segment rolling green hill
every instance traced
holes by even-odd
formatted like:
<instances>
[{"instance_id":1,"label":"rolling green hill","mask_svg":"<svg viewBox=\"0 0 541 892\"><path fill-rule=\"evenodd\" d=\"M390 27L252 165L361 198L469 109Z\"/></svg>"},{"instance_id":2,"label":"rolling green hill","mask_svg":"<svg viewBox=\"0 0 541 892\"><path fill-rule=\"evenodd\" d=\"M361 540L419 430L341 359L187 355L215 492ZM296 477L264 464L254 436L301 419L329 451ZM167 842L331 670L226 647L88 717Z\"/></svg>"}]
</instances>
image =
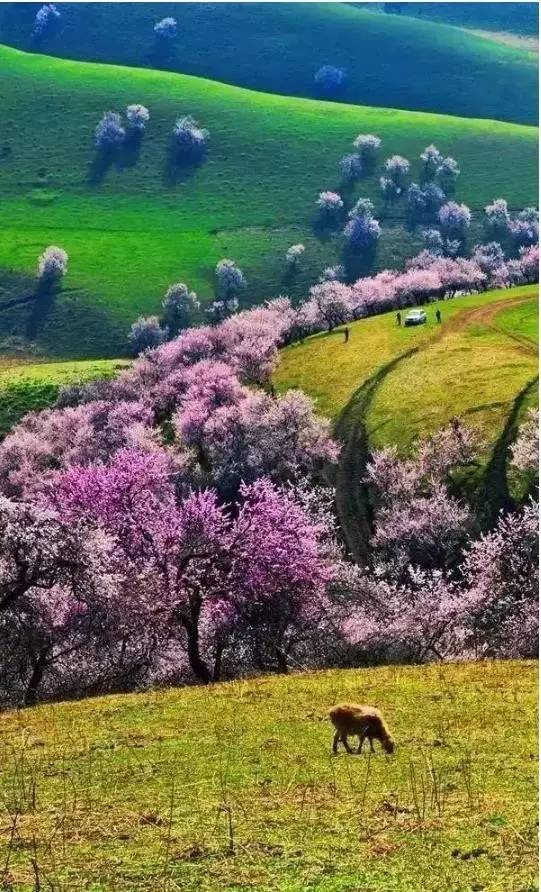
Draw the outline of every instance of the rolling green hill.
<instances>
[{"instance_id":1,"label":"rolling green hill","mask_svg":"<svg viewBox=\"0 0 541 892\"><path fill-rule=\"evenodd\" d=\"M135 892L256 889L267 892L350 892L355 888L395 892L463 892L474 889L533 890L537 874L536 731L537 682L533 662L487 662L318 672L245 680L219 686L186 688L47 705L0 716L0 786L2 802L0 836L7 852L13 819L17 827L5 874L17 890L34 890L36 874L50 887ZM383 709L398 744L395 756L332 756L328 707L342 700L376 703ZM513 714L513 735L509 733L509 713Z\"/></svg>"},{"instance_id":2,"label":"rolling green hill","mask_svg":"<svg viewBox=\"0 0 541 892\"><path fill-rule=\"evenodd\" d=\"M92 379L109 377L126 364L121 361L115 360L86 361L43 363L12 363L4 361L0 366L0 438L28 412L49 407L55 401L60 387L69 384L81 384Z\"/></svg>"},{"instance_id":3,"label":"rolling green hill","mask_svg":"<svg viewBox=\"0 0 541 892\"><path fill-rule=\"evenodd\" d=\"M428 19L474 29L505 31L517 34L537 36L539 23L539 8L536 2L423 2L383 3L386 12Z\"/></svg>"},{"instance_id":4,"label":"rolling green hill","mask_svg":"<svg viewBox=\"0 0 541 892\"><path fill-rule=\"evenodd\" d=\"M125 332L136 315L156 311L167 286L178 279L187 281L205 300L213 298L213 266L222 256L230 257L242 266L249 281L246 304L279 293L303 294L325 265L339 259L340 239L317 237L313 229L315 200L320 189L339 186L338 161L358 132L377 132L384 140L383 158L397 151L414 160L431 140L458 158L463 171L457 195L477 211L497 195L504 195L514 209L536 201L537 130L517 125L334 104L259 94L183 75L73 62L26 54L6 47L0 49L0 90L5 124L0 146L0 195L3 211L0 245L0 336L24 335L52 356L71 358L115 356L125 351ZM101 168L93 142L93 130L104 109L122 109L131 101L147 104L152 117L138 157L124 155L106 169ZM209 156L198 168L182 169L170 163L170 133L176 118L188 112L212 132ZM55 302L37 304L32 298L37 255L49 244L58 244L70 253L70 271ZM400 209L386 216L377 259L378 266L397 266L419 246L419 239L403 229ZM293 282L285 275L284 251L301 240L307 248L300 276ZM377 170L356 191L377 197Z\"/></svg>"},{"instance_id":5,"label":"rolling green hill","mask_svg":"<svg viewBox=\"0 0 541 892\"><path fill-rule=\"evenodd\" d=\"M323 64L339 65L348 71L348 82L342 98L344 102L421 110L536 124L537 104L537 66L535 56L490 42L444 25L393 16L380 16L344 3L321 4L193 3L182 4L62 3L59 28L39 45L42 52L69 58L175 70L271 93L314 97L314 72ZM30 50L35 4L0 4L0 41ZM154 22L169 14L178 20L178 36L163 52L158 46L153 33Z\"/></svg>"},{"instance_id":6,"label":"rolling green hill","mask_svg":"<svg viewBox=\"0 0 541 892\"><path fill-rule=\"evenodd\" d=\"M279 391L298 386L314 397L320 410L334 419L336 432L343 445L335 481L338 516L348 547L358 561L365 558L369 530L366 521L366 493L358 483L364 476L369 450L394 443L405 453L419 437L433 433L456 416L481 432L484 443L480 465L470 482L482 516L487 523L493 521L501 508L509 506L514 484L508 474L508 448L527 409L538 402L538 362L537 339L538 322L537 287L527 286L507 291L496 291L429 305L427 325L417 328L398 328L394 312L351 324L349 342L345 344L341 331L319 335L284 350L275 379ZM439 306L444 324L437 325L434 313Z\"/></svg>"}]
</instances>

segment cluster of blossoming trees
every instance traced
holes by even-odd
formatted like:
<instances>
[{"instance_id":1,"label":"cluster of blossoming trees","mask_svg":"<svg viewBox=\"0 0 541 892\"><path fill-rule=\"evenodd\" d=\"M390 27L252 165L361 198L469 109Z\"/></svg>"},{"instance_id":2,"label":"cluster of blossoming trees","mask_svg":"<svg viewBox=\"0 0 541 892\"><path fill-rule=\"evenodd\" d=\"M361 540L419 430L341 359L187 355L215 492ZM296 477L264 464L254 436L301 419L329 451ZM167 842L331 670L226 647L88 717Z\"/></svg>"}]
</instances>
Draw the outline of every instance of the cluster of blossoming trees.
<instances>
[{"instance_id":1,"label":"cluster of blossoming trees","mask_svg":"<svg viewBox=\"0 0 541 892\"><path fill-rule=\"evenodd\" d=\"M26 416L0 445L0 700L30 703L47 696L68 696L192 678L205 682L249 671L285 670L289 666L371 659L416 659L532 653L535 646L535 511L529 501L483 535L473 508L456 493L455 473L476 458L477 443L472 434L457 422L420 446L416 458L402 459L390 448L372 456L365 479L351 484L370 488L374 517L370 565L361 569L348 560L333 517L333 492L321 485L323 469L338 461L339 451L326 422L317 418L311 401L298 390L275 396L271 383L280 345L295 337L296 312L284 297L216 324L192 329L146 353L115 379L62 390L56 408ZM528 493L535 491L536 423L532 415L515 444L511 460Z\"/></svg>"},{"instance_id":2,"label":"cluster of blossoming trees","mask_svg":"<svg viewBox=\"0 0 541 892\"><path fill-rule=\"evenodd\" d=\"M108 111L104 113L95 130L95 137L96 147L101 151L109 154L118 150L128 141L140 140L150 119L150 112L143 104L130 104L125 111L126 121L118 112ZM207 150L209 138L209 131L201 127L192 116L186 115L177 120L172 131L172 144L176 155L180 158L187 160L200 160Z\"/></svg>"}]
</instances>

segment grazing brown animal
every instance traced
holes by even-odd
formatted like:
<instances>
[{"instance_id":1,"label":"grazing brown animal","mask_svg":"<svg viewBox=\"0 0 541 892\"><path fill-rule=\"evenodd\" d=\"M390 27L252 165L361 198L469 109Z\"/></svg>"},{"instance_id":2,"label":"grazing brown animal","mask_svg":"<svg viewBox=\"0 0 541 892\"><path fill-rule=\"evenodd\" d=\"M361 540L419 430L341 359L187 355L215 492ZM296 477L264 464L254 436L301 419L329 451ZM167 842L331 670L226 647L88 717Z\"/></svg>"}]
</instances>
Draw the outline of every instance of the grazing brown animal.
<instances>
[{"instance_id":1,"label":"grazing brown animal","mask_svg":"<svg viewBox=\"0 0 541 892\"><path fill-rule=\"evenodd\" d=\"M395 746L393 739L380 711L375 707L364 705L342 703L335 706L329 711L330 719L336 730L333 741L333 753L338 753L338 742L342 742L347 752L351 754L353 750L349 747L347 737L354 735L359 736L359 744L357 750L357 754L361 753L364 740L368 738L370 745L371 753L375 752L373 743L374 739L379 740L386 753L393 753Z\"/></svg>"}]
</instances>

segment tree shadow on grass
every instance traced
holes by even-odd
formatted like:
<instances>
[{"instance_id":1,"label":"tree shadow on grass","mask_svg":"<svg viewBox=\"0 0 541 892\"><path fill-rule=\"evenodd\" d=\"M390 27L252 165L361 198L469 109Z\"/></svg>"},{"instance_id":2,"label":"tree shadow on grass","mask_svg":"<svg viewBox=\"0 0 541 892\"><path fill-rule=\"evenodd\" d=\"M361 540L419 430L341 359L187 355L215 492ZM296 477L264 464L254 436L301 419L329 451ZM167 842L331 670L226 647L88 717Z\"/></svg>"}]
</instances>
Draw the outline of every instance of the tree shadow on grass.
<instances>
[{"instance_id":1,"label":"tree shadow on grass","mask_svg":"<svg viewBox=\"0 0 541 892\"><path fill-rule=\"evenodd\" d=\"M105 150L97 150L95 156L89 166L87 180L89 186L96 187L102 183L107 173L114 163L117 155L117 149L109 149Z\"/></svg>"},{"instance_id":2,"label":"tree shadow on grass","mask_svg":"<svg viewBox=\"0 0 541 892\"><path fill-rule=\"evenodd\" d=\"M134 167L139 160L143 136L141 132L130 129L121 145L105 149L97 149L95 156L89 166L87 180L89 186L94 187L99 186L104 180L109 170L114 167L118 170Z\"/></svg>"},{"instance_id":3,"label":"tree shadow on grass","mask_svg":"<svg viewBox=\"0 0 541 892\"><path fill-rule=\"evenodd\" d=\"M175 186L191 178L197 170L203 163L206 157L206 152L192 153L181 151L175 144L172 138L167 150L165 165L163 172L163 181L166 186Z\"/></svg>"},{"instance_id":4,"label":"tree shadow on grass","mask_svg":"<svg viewBox=\"0 0 541 892\"><path fill-rule=\"evenodd\" d=\"M173 61L175 55L174 50L174 42L155 35L154 43L147 54L145 58L152 68L161 69L169 69Z\"/></svg>"},{"instance_id":5,"label":"tree shadow on grass","mask_svg":"<svg viewBox=\"0 0 541 892\"><path fill-rule=\"evenodd\" d=\"M35 299L33 303L27 319L25 336L33 341L45 325L47 320L53 309L57 296L60 291L60 287L59 283L38 282L35 291Z\"/></svg>"}]
</instances>

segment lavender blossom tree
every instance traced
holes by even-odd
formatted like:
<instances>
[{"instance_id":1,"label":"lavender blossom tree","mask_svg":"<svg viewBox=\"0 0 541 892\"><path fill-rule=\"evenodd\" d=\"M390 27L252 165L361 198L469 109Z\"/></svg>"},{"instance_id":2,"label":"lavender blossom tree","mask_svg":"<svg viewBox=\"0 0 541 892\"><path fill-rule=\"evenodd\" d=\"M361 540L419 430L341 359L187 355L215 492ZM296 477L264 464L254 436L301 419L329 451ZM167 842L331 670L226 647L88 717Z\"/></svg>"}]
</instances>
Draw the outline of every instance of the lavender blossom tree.
<instances>
[{"instance_id":1,"label":"lavender blossom tree","mask_svg":"<svg viewBox=\"0 0 541 892\"><path fill-rule=\"evenodd\" d=\"M111 151L118 148L125 140L126 133L122 123L122 119L120 115L112 111L105 112L95 130L95 136L96 146L103 151Z\"/></svg>"}]
</instances>

